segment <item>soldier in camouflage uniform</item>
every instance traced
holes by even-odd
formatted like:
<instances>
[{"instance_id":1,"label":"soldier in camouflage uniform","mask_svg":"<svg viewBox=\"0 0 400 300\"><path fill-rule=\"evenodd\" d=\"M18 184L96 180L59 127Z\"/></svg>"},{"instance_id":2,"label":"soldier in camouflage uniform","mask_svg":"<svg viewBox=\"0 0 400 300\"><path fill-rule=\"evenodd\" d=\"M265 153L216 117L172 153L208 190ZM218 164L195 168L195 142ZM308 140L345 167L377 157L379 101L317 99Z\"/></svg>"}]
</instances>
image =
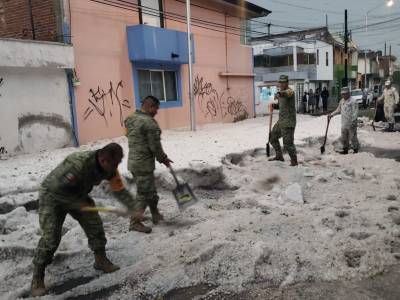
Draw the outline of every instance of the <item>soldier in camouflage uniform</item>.
<instances>
[{"instance_id":1,"label":"soldier in camouflage uniform","mask_svg":"<svg viewBox=\"0 0 400 300\"><path fill-rule=\"evenodd\" d=\"M94 186L105 180L110 181L112 191L119 201L131 211L137 210L138 203L124 187L117 168L123 157L123 151L120 145L112 143L99 150L93 151L78 152L70 155L51 172L44 180L40 188L39 203L39 221L42 235L36 250L33 261L34 268L31 288L32 296L40 296L46 293L44 282L45 269L47 265L51 263L54 254L58 247L61 240L62 226L68 213L80 223L88 239L88 243L95 256L94 268L107 273L115 272L120 268L109 261L105 252L106 239L101 218L97 212L82 212L81 208L87 206L94 206L94 201L88 195Z\"/></svg>"},{"instance_id":2,"label":"soldier in camouflage uniform","mask_svg":"<svg viewBox=\"0 0 400 300\"><path fill-rule=\"evenodd\" d=\"M350 147L350 139L352 144L354 153L357 153L359 149L359 144L357 136L357 128L358 108L358 104L356 99L350 97L350 91L348 87L344 87L341 91L342 98L339 103L338 107L335 111L328 115L328 119L330 119L334 116L340 114L342 115L342 135L343 151L338 152L345 155L349 153L348 152Z\"/></svg>"},{"instance_id":3,"label":"soldier in camouflage uniform","mask_svg":"<svg viewBox=\"0 0 400 300\"><path fill-rule=\"evenodd\" d=\"M170 168L171 161L163 150L161 143L161 130L157 122L154 118L158 111L160 103L158 99L152 96L148 96L143 100L141 109L130 115L125 121L125 126L127 130L129 149L128 168L132 173L136 180L137 188L137 199L141 204L141 211L143 214L147 206L149 206L152 217L153 224L156 224L163 220L163 216L160 213L157 207L159 199L156 188L154 175L155 165L155 160ZM151 228L144 226L139 220L132 218L130 224L130 230L147 233L151 233Z\"/></svg>"},{"instance_id":4,"label":"soldier in camouflage uniform","mask_svg":"<svg viewBox=\"0 0 400 300\"><path fill-rule=\"evenodd\" d=\"M396 89L397 88L395 88L391 86L391 82L392 81L388 80L385 83L385 88L381 97L378 98L378 101L384 103L384 109L385 117L388 123L388 127L383 131L389 132L393 132L394 130L395 119L394 116L395 109L399 102L399 95Z\"/></svg>"},{"instance_id":5,"label":"soldier in camouflage uniform","mask_svg":"<svg viewBox=\"0 0 400 300\"><path fill-rule=\"evenodd\" d=\"M287 151L291 159L291 166L296 166L298 165L296 148L294 144L294 135L296 124L296 112L294 91L288 87L288 76L281 75L279 79L279 85L280 91L275 95L278 100L278 103L272 103L270 107L271 114L274 108L279 108L279 120L274 126L271 133L271 144L275 150L276 156L270 160L274 161L284 161L283 155L279 140L282 136L285 150Z\"/></svg>"}]
</instances>

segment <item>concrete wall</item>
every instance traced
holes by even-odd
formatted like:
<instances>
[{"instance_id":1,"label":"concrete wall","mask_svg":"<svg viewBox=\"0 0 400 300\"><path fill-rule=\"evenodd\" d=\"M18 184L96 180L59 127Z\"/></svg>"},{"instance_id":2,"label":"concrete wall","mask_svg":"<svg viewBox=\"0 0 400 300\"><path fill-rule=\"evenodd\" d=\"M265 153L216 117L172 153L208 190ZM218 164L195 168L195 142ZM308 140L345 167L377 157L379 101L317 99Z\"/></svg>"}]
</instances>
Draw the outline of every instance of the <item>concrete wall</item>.
<instances>
[{"instance_id":1,"label":"concrete wall","mask_svg":"<svg viewBox=\"0 0 400 300\"><path fill-rule=\"evenodd\" d=\"M72 47L56 43L25 41L27 40L0 39L0 149L0 156L7 154L35 153L40 151L63 147L71 143L71 124L70 99L66 73L65 69L73 69L74 63Z\"/></svg>"},{"instance_id":2,"label":"concrete wall","mask_svg":"<svg viewBox=\"0 0 400 300\"><path fill-rule=\"evenodd\" d=\"M317 80L325 81L329 81L333 80L333 46L325 43L323 42L317 41L315 45L316 49L315 51L316 53L318 49L319 55L319 60L318 58L319 63L317 66ZM326 55L328 55L328 67L326 64Z\"/></svg>"},{"instance_id":3,"label":"concrete wall","mask_svg":"<svg viewBox=\"0 0 400 300\"><path fill-rule=\"evenodd\" d=\"M71 127L68 89L65 71L61 69L27 68L0 67L0 118L1 122L0 131L0 155L10 154L34 153L43 150L59 148L71 144Z\"/></svg>"},{"instance_id":4,"label":"concrete wall","mask_svg":"<svg viewBox=\"0 0 400 300\"><path fill-rule=\"evenodd\" d=\"M77 103L76 108L80 142L85 143L98 139L115 137L124 133L121 121L136 108L132 65L128 58L126 26L139 24L138 12L117 8L85 0L71 0L72 39L74 46L77 72L81 85L75 88ZM253 92L253 77L226 78L219 76L219 72L226 72L252 74L252 48L240 45L240 37L198 27L193 25L196 61L194 67L196 112L197 124L203 124L213 122L230 122L245 115L250 116L254 115ZM157 118L162 128L189 127L188 66L184 64L181 68L183 106L159 110ZM224 14L193 6L191 17L239 27L239 19L230 17L225 18ZM185 15L185 4L174 0L168 0L164 2L164 11ZM166 19L166 28L186 32L186 24ZM120 107L117 101L111 102L110 94L130 105ZM216 1L198 1L202 6L213 7ZM92 104L99 103L97 107Z\"/></svg>"}]
</instances>

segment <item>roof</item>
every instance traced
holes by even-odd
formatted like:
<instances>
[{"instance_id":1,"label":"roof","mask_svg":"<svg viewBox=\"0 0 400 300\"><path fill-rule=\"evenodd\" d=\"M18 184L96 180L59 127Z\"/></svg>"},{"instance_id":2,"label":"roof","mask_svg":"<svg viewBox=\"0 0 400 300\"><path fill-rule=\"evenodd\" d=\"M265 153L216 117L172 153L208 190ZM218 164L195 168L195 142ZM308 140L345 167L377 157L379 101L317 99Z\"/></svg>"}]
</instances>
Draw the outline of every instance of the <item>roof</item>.
<instances>
[{"instance_id":1,"label":"roof","mask_svg":"<svg viewBox=\"0 0 400 300\"><path fill-rule=\"evenodd\" d=\"M325 34L329 34L328 28L326 27L318 27L314 28L311 28L306 30L296 31L291 31L277 34L260 36L261 37L256 37L252 38L252 41L257 41L272 40L282 38L295 37L297 38L301 36L316 34L320 33L321 35Z\"/></svg>"},{"instance_id":2,"label":"roof","mask_svg":"<svg viewBox=\"0 0 400 300\"><path fill-rule=\"evenodd\" d=\"M270 35L266 35L259 37L252 38L252 42L270 41L274 41L279 42L280 39L286 40L291 37L293 40L300 41L309 39L313 39L322 41L332 45L340 47L344 47L344 43L343 36L339 35L333 35L329 32L328 27L324 26L325 27L317 27L299 31L292 31L276 34ZM356 44L349 38L348 45L349 49L353 50L357 50Z\"/></svg>"},{"instance_id":3,"label":"roof","mask_svg":"<svg viewBox=\"0 0 400 300\"><path fill-rule=\"evenodd\" d=\"M264 17L270 14L272 12L271 11L267 9L257 5L251 3L247 1L239 0L221 0L221 1L238 7L245 10L246 16L248 18L253 18Z\"/></svg>"}]
</instances>

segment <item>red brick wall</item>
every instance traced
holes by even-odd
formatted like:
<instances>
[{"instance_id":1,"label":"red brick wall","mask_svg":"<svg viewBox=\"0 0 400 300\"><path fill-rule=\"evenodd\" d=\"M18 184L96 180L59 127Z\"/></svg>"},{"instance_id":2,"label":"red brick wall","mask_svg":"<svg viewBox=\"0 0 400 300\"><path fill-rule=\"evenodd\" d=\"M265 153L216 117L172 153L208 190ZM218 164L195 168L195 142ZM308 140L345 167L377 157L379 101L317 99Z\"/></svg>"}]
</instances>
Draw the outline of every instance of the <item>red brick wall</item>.
<instances>
[{"instance_id":1,"label":"red brick wall","mask_svg":"<svg viewBox=\"0 0 400 300\"><path fill-rule=\"evenodd\" d=\"M33 39L29 5L29 0L0 0L0 37L24 39ZM61 41L57 28L57 21L55 4L56 0L31 0L36 40L47 41Z\"/></svg>"}]
</instances>

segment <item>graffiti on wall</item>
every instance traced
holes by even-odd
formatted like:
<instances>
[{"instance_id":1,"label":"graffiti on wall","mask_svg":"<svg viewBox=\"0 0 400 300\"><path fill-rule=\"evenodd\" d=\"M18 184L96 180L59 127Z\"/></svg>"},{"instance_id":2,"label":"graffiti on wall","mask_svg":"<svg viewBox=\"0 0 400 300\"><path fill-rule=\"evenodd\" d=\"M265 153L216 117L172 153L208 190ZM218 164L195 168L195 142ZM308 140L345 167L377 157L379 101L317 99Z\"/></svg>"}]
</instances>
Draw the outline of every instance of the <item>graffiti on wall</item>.
<instances>
[{"instance_id":1,"label":"graffiti on wall","mask_svg":"<svg viewBox=\"0 0 400 300\"><path fill-rule=\"evenodd\" d=\"M201 110L205 117L209 117L213 119L220 118L233 117L235 122L241 120L248 118L248 112L246 107L238 96L237 98L225 95L225 92L219 92L214 88L212 83L207 81L201 76L197 75L194 82L194 94Z\"/></svg>"},{"instance_id":2,"label":"graffiti on wall","mask_svg":"<svg viewBox=\"0 0 400 300\"><path fill-rule=\"evenodd\" d=\"M115 87L111 81L108 88L104 89L99 87L98 85L97 89L90 89L89 92L90 96L88 99L88 106L84 112L83 117L86 121L93 113L103 118L108 127L108 121L114 117L113 112L116 109L118 113L117 118L118 116L121 126L123 126L123 109L131 109L130 101L126 99L121 99L120 93L123 86L122 79Z\"/></svg>"}]
</instances>

